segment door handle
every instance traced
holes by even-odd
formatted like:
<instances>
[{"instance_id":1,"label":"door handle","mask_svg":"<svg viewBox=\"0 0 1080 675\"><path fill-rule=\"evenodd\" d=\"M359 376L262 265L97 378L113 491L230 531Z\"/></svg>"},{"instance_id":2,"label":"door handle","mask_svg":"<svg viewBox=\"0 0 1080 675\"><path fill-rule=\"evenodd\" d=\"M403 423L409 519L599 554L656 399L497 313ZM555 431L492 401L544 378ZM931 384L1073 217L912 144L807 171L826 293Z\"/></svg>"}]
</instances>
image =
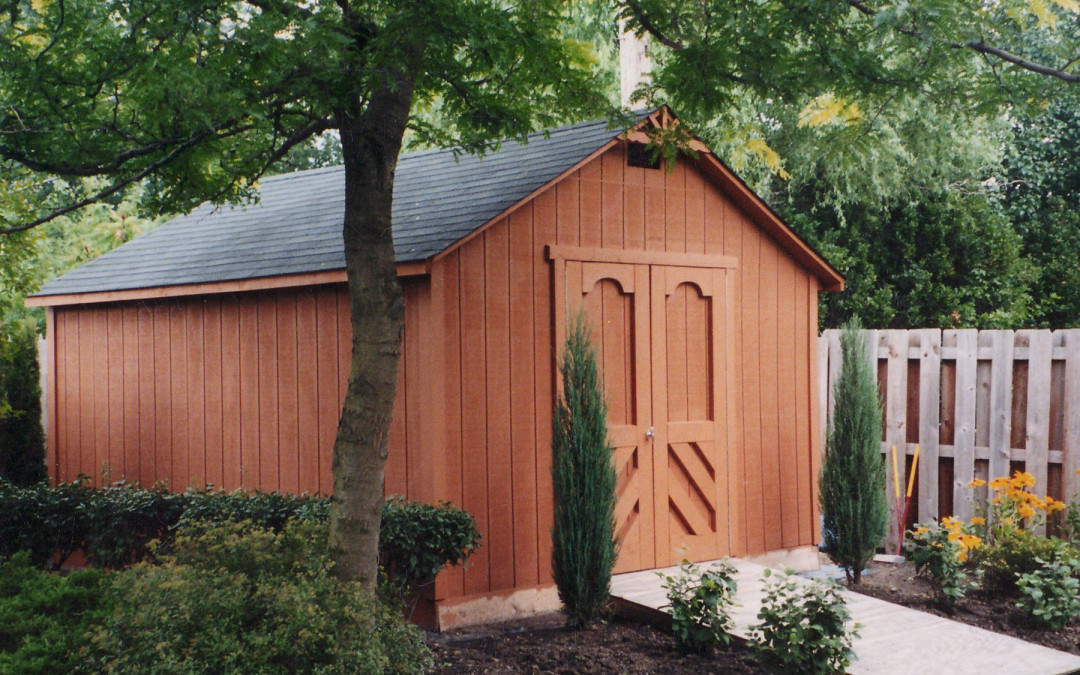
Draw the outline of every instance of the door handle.
<instances>
[{"instance_id":1,"label":"door handle","mask_svg":"<svg viewBox=\"0 0 1080 675\"><path fill-rule=\"evenodd\" d=\"M648 430L646 432L646 439L651 440L655 438L655 428L650 426Z\"/></svg>"}]
</instances>

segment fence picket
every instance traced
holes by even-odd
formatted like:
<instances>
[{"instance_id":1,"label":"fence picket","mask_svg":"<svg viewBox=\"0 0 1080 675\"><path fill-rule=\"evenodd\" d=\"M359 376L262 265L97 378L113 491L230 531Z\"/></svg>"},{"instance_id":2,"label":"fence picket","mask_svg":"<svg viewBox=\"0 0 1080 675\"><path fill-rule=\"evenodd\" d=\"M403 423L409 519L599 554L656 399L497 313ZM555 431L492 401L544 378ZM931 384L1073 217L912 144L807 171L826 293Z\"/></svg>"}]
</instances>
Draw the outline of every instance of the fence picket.
<instances>
[{"instance_id":1,"label":"fence picket","mask_svg":"<svg viewBox=\"0 0 1080 675\"><path fill-rule=\"evenodd\" d=\"M906 408L907 396L908 349L909 343L908 332L901 330L885 331L888 352L887 363L885 444L891 453L891 447L896 447L897 459L894 478L894 467L890 457L886 457L886 489L890 498L889 503L895 507L895 487L898 483L902 491L906 485L905 463L907 439L907 412ZM893 551L902 533L897 527L895 513L886 537L886 551Z\"/></svg>"},{"instance_id":2,"label":"fence picket","mask_svg":"<svg viewBox=\"0 0 1080 675\"><path fill-rule=\"evenodd\" d=\"M941 331L937 329L925 329L920 331L919 426L920 465L916 469L919 489L918 502L918 522L927 522L938 517L939 489L938 478L940 427Z\"/></svg>"},{"instance_id":3,"label":"fence picket","mask_svg":"<svg viewBox=\"0 0 1080 675\"><path fill-rule=\"evenodd\" d=\"M1051 390L1052 348L1052 333L1046 330L1021 331L1029 339L1025 455L1025 470L1034 476L1038 492L1045 492L1048 485L1049 451L1049 421ZM1045 524L1037 528L1039 534L1045 534Z\"/></svg>"},{"instance_id":4,"label":"fence picket","mask_svg":"<svg viewBox=\"0 0 1080 675\"><path fill-rule=\"evenodd\" d=\"M991 478L1010 474L1013 355L1015 337L1012 330L992 332L991 385L990 396L989 443L989 474Z\"/></svg>"},{"instance_id":5,"label":"fence picket","mask_svg":"<svg viewBox=\"0 0 1080 675\"><path fill-rule=\"evenodd\" d=\"M978 353L978 331L970 329L956 331L956 391L955 398L953 467L954 471L953 514L965 520L970 519L973 513L973 494L968 485L974 479L975 459L976 381Z\"/></svg>"},{"instance_id":6,"label":"fence picket","mask_svg":"<svg viewBox=\"0 0 1080 675\"><path fill-rule=\"evenodd\" d=\"M1080 468L1080 328L1065 331L1065 351L1066 355L1064 396L1062 405L1063 421L1063 469L1062 473L1063 491L1066 499L1070 496L1080 493L1080 477L1077 473Z\"/></svg>"}]
</instances>

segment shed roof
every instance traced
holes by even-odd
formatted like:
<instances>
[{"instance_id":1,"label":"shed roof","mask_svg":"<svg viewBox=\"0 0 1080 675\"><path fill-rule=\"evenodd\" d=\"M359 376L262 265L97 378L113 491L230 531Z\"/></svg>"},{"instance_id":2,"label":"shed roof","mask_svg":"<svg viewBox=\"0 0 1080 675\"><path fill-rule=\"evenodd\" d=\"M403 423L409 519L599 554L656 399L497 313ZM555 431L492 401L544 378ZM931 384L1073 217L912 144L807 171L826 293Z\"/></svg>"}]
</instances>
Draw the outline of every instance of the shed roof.
<instances>
[{"instance_id":1,"label":"shed roof","mask_svg":"<svg viewBox=\"0 0 1080 675\"><path fill-rule=\"evenodd\" d=\"M343 269L344 170L341 166L303 171L266 178L259 183L259 202L231 207L205 204L45 285L37 295L83 293L218 282ZM401 156L395 179L393 214L395 255L398 263L425 260L463 238L620 134L603 121L572 125L529 137L527 145L508 141L498 150L483 156L455 154L452 150L433 150Z\"/></svg>"},{"instance_id":2,"label":"shed roof","mask_svg":"<svg viewBox=\"0 0 1080 675\"><path fill-rule=\"evenodd\" d=\"M212 284L341 271L345 267L342 227L344 212L344 167L330 167L268 177L259 182L259 202L230 206L205 204L46 284L29 304L53 304L47 296L74 298L85 295ZM528 136L528 143L506 142L497 151L481 156L459 154L450 149L420 152L401 156L397 167L392 218L396 263L425 261L449 248L623 134L604 121L577 124ZM842 284L840 275L785 226L777 216L721 163L706 152L713 168L742 195L742 202L775 233L782 230L782 244L817 270L818 274Z\"/></svg>"}]
</instances>

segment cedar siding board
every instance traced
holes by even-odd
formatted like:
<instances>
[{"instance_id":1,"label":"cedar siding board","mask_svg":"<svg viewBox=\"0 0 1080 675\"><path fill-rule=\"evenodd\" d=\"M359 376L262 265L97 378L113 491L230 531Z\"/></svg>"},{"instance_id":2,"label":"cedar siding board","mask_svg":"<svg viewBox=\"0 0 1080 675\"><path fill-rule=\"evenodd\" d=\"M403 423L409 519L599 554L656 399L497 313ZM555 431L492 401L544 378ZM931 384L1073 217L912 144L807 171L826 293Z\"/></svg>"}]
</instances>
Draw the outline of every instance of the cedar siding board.
<instances>
[{"instance_id":1,"label":"cedar siding board","mask_svg":"<svg viewBox=\"0 0 1080 675\"><path fill-rule=\"evenodd\" d=\"M444 572L434 588L436 601L549 584L552 522L550 451L557 348L575 292L591 313L619 440L616 455L622 489L635 497L618 508L629 539L621 570L676 563L679 542L692 542L691 557L741 556L814 545L817 531L815 472L820 445L814 383L817 292L843 282L832 271L806 263L813 251L792 252L791 238L776 237L732 190L714 164L682 158L671 171L627 166L627 145L606 128L578 125L535 141L551 166L529 179L487 178L514 187L515 202L491 200L490 210L460 226L408 225L411 238L398 241L399 262L418 251L426 273L402 278L406 305L404 339L385 479L385 493L461 505L476 518L484 543L465 568ZM99 483L122 478L147 485L166 480L174 490L211 483L219 487L330 493L331 457L352 344L345 284L306 276L303 285L119 301L74 303L72 294L131 290L131 284L105 277L102 265L51 284L44 291L66 299L50 307L50 467L53 480L71 480L83 472ZM193 264L189 284L228 282L217 263L199 268L188 247L173 260ZM274 196L269 189L260 208L301 218L305 209L287 210L288 199L306 199L304 190ZM212 230L236 228L216 221L243 211L188 217L195 239ZM415 179L404 195L468 193L470 188ZM136 287L161 288L163 271L149 261L132 272ZM160 252L161 239L117 256L107 265L123 265ZM321 270L285 262L274 274L312 274ZM251 266L237 272L251 277L262 253L233 252ZM655 423L658 433L654 451L644 432ZM287 245L300 252L306 246L290 232ZM305 172L332 184L333 171ZM318 201L330 202L329 193L312 190ZM117 252L170 228L170 223Z\"/></svg>"}]
</instances>

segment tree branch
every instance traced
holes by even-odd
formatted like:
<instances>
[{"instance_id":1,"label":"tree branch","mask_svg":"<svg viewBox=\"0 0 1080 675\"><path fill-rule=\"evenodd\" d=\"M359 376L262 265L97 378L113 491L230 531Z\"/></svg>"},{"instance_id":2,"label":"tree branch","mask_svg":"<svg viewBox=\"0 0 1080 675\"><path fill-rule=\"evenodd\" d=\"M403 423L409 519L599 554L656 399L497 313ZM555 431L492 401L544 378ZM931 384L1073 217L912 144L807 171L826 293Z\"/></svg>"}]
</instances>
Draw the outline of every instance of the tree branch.
<instances>
[{"instance_id":1,"label":"tree branch","mask_svg":"<svg viewBox=\"0 0 1080 675\"><path fill-rule=\"evenodd\" d=\"M971 40L962 43L945 41L944 44L955 49L968 49L984 55L990 55L1034 73L1056 78L1069 83L1080 83L1080 75L1065 72L1068 67L1080 60L1080 56L1073 59L1060 68L1045 65L1020 56L1001 48L990 45L981 40ZM873 18L877 12L860 0L847 0L848 5L865 16ZM932 37L916 29L897 26L893 26L894 30L906 35L922 39Z\"/></svg>"},{"instance_id":2,"label":"tree branch","mask_svg":"<svg viewBox=\"0 0 1080 675\"><path fill-rule=\"evenodd\" d=\"M686 45L681 42L670 37L661 32L657 26L651 22L644 12L639 3L635 0L626 0L626 6L631 12L638 23L647 33L656 39L665 46L674 51L682 51L686 49Z\"/></svg>"}]
</instances>

